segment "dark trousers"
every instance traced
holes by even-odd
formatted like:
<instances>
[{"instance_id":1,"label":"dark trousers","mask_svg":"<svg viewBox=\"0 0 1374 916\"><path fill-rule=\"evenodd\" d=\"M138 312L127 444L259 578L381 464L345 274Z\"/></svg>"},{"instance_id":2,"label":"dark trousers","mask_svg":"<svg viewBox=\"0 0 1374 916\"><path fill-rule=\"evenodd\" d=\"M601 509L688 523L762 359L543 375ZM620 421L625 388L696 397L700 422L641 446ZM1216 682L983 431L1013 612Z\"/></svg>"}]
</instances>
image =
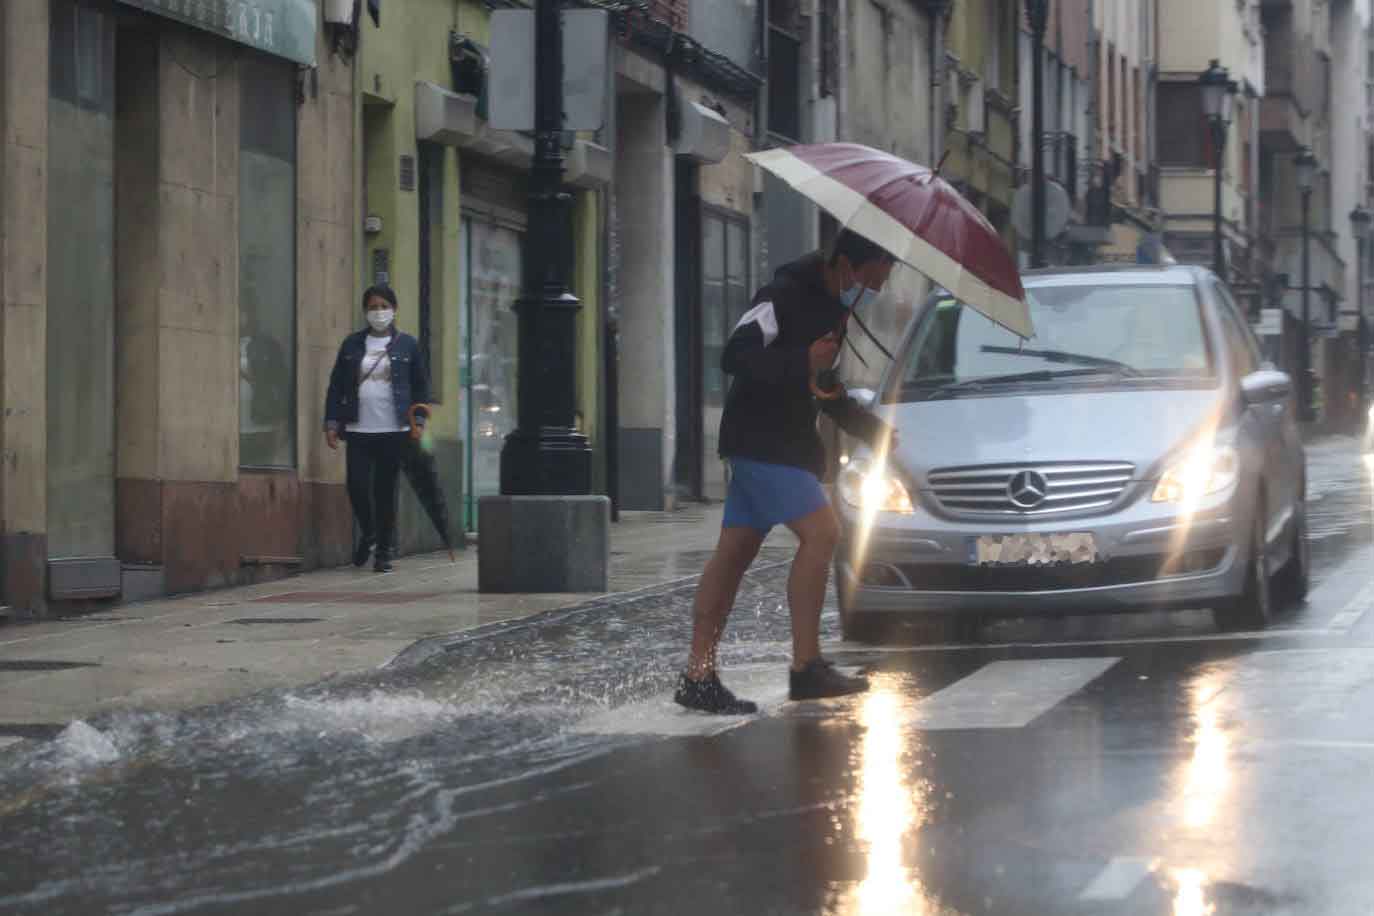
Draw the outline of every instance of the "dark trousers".
<instances>
[{"instance_id":1,"label":"dark trousers","mask_svg":"<svg viewBox=\"0 0 1374 916\"><path fill-rule=\"evenodd\" d=\"M374 540L379 553L394 552L398 473L407 443L408 432L375 434L351 433L346 434L346 461L347 487L354 515L365 542Z\"/></svg>"}]
</instances>

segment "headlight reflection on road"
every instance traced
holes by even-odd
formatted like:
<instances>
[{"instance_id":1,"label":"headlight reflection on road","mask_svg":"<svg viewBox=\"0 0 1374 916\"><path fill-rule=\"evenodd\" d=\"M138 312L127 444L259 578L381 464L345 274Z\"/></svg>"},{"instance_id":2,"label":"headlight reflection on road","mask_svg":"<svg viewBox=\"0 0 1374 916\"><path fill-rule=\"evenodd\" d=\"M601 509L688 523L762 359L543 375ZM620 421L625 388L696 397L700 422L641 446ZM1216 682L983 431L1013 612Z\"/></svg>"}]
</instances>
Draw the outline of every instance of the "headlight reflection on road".
<instances>
[{"instance_id":1,"label":"headlight reflection on road","mask_svg":"<svg viewBox=\"0 0 1374 916\"><path fill-rule=\"evenodd\" d=\"M1183 798L1185 823L1189 828L1199 829L1211 826L1230 781L1230 738L1220 726L1219 712L1214 704L1208 703L1195 711L1194 752L1187 766Z\"/></svg>"},{"instance_id":2,"label":"headlight reflection on road","mask_svg":"<svg viewBox=\"0 0 1374 916\"><path fill-rule=\"evenodd\" d=\"M876 676L859 715L865 730L859 761L860 798L856 815L856 835L865 846L866 872L863 880L840 912L857 916L880 916L935 913L939 909L927 901L922 883L907 864L906 838L923 825L927 811L928 782L908 783L903 758L907 734L902 707L904 700L895 686L884 686Z\"/></svg>"},{"instance_id":3,"label":"headlight reflection on road","mask_svg":"<svg viewBox=\"0 0 1374 916\"><path fill-rule=\"evenodd\" d=\"M1177 890L1173 903L1172 916L1209 916L1216 911L1215 905L1207 903L1205 890L1207 883L1207 876L1199 869L1174 869L1171 874L1177 886Z\"/></svg>"}]
</instances>

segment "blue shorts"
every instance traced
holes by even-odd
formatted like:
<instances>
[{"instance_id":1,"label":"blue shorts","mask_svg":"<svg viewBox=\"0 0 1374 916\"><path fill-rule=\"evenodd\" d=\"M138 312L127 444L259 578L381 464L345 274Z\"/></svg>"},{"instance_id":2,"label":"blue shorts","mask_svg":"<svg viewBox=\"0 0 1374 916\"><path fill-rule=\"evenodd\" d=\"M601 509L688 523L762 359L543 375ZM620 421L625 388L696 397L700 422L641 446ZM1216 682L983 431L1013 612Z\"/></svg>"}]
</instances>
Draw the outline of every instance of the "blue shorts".
<instances>
[{"instance_id":1,"label":"blue shorts","mask_svg":"<svg viewBox=\"0 0 1374 916\"><path fill-rule=\"evenodd\" d=\"M748 527L766 534L775 526L796 521L828 505L828 500L819 480L814 474L801 468L740 458L730 458L731 475L725 504L723 528Z\"/></svg>"}]
</instances>

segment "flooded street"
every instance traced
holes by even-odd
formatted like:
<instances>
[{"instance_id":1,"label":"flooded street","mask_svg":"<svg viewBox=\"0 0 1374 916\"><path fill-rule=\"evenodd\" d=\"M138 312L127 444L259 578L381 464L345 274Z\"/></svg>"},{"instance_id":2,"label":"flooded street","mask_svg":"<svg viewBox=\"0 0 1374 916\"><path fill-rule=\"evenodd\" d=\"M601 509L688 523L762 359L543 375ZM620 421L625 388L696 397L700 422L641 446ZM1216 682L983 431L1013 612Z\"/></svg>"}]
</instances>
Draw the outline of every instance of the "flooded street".
<instances>
[{"instance_id":1,"label":"flooded street","mask_svg":"<svg viewBox=\"0 0 1374 916\"><path fill-rule=\"evenodd\" d=\"M0 751L0 911L20 913L930 913L1338 914L1374 911L1374 876L1365 865L1374 827L1366 813L1374 799L1374 490L1353 439L1335 438L1309 447L1309 518L1315 568L1311 597L1262 633L1218 634L1206 611L988 623L973 643L935 644L917 629L882 647L842 644L832 603L824 617L823 645L838 665L867 670L873 690L850 701L787 703L786 552L771 547L743 589L721 651L725 682L762 706L760 717L715 719L678 712L668 700L690 636L690 586L565 610L420 643L379 672L177 714L126 713L92 719Z\"/></svg>"}]
</instances>

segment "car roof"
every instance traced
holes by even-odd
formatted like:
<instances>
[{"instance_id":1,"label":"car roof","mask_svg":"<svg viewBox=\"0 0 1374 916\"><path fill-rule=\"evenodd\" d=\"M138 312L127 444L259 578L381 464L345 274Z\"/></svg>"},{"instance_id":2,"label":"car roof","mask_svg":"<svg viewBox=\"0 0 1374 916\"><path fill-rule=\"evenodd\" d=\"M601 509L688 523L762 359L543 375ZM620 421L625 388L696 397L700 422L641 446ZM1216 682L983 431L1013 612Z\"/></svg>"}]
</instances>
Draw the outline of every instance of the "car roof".
<instances>
[{"instance_id":1,"label":"car roof","mask_svg":"<svg viewBox=\"0 0 1374 916\"><path fill-rule=\"evenodd\" d=\"M1027 287L1081 285L1195 285L1212 276L1211 272L1194 265L1099 264L1093 265L1048 268L1024 271L1022 284Z\"/></svg>"}]
</instances>

